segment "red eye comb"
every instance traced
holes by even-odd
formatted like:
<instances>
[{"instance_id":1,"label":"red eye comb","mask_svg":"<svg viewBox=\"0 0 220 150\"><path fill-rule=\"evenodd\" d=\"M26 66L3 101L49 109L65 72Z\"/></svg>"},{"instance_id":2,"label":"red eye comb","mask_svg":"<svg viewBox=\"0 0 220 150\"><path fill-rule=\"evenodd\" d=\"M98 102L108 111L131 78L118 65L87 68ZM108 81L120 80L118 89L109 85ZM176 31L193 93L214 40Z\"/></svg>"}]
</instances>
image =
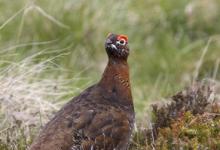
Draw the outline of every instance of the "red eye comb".
<instances>
[{"instance_id":1,"label":"red eye comb","mask_svg":"<svg viewBox=\"0 0 220 150\"><path fill-rule=\"evenodd\" d=\"M125 35L118 35L117 40L119 40L123 39L127 42L128 41L128 37Z\"/></svg>"}]
</instances>

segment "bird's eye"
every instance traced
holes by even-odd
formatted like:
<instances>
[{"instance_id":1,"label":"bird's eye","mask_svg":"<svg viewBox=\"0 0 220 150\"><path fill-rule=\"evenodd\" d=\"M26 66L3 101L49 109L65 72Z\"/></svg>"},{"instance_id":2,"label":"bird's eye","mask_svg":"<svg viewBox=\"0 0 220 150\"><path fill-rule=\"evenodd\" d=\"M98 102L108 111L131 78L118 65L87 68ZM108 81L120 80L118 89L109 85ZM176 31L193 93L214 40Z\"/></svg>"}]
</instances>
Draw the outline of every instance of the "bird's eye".
<instances>
[{"instance_id":1,"label":"bird's eye","mask_svg":"<svg viewBox=\"0 0 220 150\"><path fill-rule=\"evenodd\" d=\"M121 45L125 45L126 43L125 39L119 39L121 40L117 41L117 44Z\"/></svg>"}]
</instances>

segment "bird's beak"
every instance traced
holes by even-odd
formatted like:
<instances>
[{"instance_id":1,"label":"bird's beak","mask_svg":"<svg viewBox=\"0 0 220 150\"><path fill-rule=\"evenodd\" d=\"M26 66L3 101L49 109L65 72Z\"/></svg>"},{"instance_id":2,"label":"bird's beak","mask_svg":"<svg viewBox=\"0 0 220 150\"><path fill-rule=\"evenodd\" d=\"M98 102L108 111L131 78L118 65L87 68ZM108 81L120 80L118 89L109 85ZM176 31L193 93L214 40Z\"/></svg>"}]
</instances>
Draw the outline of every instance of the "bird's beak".
<instances>
[{"instance_id":1,"label":"bird's beak","mask_svg":"<svg viewBox=\"0 0 220 150\"><path fill-rule=\"evenodd\" d=\"M111 48L117 50L118 50L116 46L113 44L111 44Z\"/></svg>"}]
</instances>

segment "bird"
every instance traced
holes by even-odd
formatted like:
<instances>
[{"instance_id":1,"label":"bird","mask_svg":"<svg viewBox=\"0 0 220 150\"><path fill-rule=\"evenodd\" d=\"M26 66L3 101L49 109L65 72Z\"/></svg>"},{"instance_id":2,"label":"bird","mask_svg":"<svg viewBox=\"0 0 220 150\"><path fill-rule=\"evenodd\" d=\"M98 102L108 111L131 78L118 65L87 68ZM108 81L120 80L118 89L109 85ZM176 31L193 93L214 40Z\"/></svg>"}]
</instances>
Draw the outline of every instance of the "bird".
<instances>
[{"instance_id":1,"label":"bird","mask_svg":"<svg viewBox=\"0 0 220 150\"><path fill-rule=\"evenodd\" d=\"M109 33L105 41L104 45L108 58L108 62L100 81L89 87L64 105L42 129L29 148L31 150L127 150L131 142L133 127L134 129L135 114L131 89L129 75L129 66L127 61L130 51L128 44L128 38L126 35L120 34Z\"/></svg>"}]
</instances>

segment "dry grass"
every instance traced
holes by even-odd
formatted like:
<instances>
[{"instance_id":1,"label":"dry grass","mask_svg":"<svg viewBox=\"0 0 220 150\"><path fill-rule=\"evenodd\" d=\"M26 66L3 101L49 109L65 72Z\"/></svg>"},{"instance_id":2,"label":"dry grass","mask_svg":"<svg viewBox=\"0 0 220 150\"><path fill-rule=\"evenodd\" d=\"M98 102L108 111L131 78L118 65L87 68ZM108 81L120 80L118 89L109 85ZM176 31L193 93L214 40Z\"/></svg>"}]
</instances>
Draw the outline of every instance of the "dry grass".
<instances>
[{"instance_id":1,"label":"dry grass","mask_svg":"<svg viewBox=\"0 0 220 150\"><path fill-rule=\"evenodd\" d=\"M52 75L43 76L50 69L51 74L57 69L52 60L55 58L48 59L45 61L38 63L37 64L33 62L40 53L33 56L30 56L19 62L6 62L10 64L0 70L0 117L1 121L0 128L0 149L25 149L28 144L32 139L36 129L38 130L50 118L53 113L59 109L61 104L67 99L67 95L74 95L74 89L70 87L71 84L79 79L73 79L75 78L69 80L65 79L61 76L57 79Z\"/></svg>"}]
</instances>

